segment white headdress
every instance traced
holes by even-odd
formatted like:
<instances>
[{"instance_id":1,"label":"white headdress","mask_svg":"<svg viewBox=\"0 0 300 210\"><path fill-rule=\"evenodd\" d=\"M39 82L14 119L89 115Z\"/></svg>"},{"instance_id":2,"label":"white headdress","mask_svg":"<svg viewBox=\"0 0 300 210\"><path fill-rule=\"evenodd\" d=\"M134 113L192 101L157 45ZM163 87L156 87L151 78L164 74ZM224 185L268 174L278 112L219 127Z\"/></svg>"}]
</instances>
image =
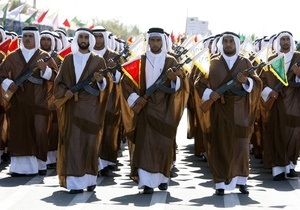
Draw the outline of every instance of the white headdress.
<instances>
[{"instance_id":1,"label":"white headdress","mask_svg":"<svg viewBox=\"0 0 300 210\"><path fill-rule=\"evenodd\" d=\"M281 48L280 43L280 39L284 36L289 36L291 44L290 51L290 52L294 52L295 48L295 43L292 33L291 33L287 31L283 31L279 33L278 34L275 41L273 42L275 42L274 45L274 51L275 49L276 53L280 53Z\"/></svg>"},{"instance_id":2,"label":"white headdress","mask_svg":"<svg viewBox=\"0 0 300 210\"><path fill-rule=\"evenodd\" d=\"M55 39L52 33L52 32L49 31L49 30L45 30L40 33L40 38L44 37L52 39L51 40L51 51L54 51L55 47Z\"/></svg>"},{"instance_id":3,"label":"white headdress","mask_svg":"<svg viewBox=\"0 0 300 210\"><path fill-rule=\"evenodd\" d=\"M89 34L89 51L92 52L94 48L95 44L95 38L91 30L87 28L81 28L77 29L77 30L75 34L75 36L71 44L71 49L73 54L78 52L79 48L78 43L78 36L83 33L85 33Z\"/></svg>"},{"instance_id":4,"label":"white headdress","mask_svg":"<svg viewBox=\"0 0 300 210\"><path fill-rule=\"evenodd\" d=\"M40 35L37 27L31 26L27 26L23 28L22 31L22 36L23 38L24 34L28 33L32 33L34 34L35 42L35 47L34 49L36 50L40 48ZM22 40L21 39L20 48L23 49L25 48Z\"/></svg>"},{"instance_id":5,"label":"white headdress","mask_svg":"<svg viewBox=\"0 0 300 210\"><path fill-rule=\"evenodd\" d=\"M236 47L236 54L234 55L239 55L240 53L240 40L238 35L232 32L224 32L222 35L222 36L218 42L218 48L222 56L223 54L224 56L223 45L223 39L225 36L229 36L233 37Z\"/></svg>"}]
</instances>

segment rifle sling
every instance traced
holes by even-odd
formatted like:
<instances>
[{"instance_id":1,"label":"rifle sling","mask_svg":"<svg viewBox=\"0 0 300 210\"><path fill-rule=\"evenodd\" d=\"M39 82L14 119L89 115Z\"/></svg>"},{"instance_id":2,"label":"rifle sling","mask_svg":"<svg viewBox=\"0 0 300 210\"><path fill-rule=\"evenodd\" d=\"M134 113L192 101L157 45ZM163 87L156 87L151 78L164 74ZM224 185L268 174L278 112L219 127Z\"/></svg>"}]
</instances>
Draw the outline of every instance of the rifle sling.
<instances>
[{"instance_id":1,"label":"rifle sling","mask_svg":"<svg viewBox=\"0 0 300 210\"><path fill-rule=\"evenodd\" d=\"M73 94L77 92L85 86L91 83L91 78L93 77L88 77L88 78L78 83L72 87L70 89Z\"/></svg>"},{"instance_id":2,"label":"rifle sling","mask_svg":"<svg viewBox=\"0 0 300 210\"><path fill-rule=\"evenodd\" d=\"M158 88L163 92L170 94L172 94L176 92L175 89L176 88L172 88L166 87L166 86L162 84L162 86L161 84Z\"/></svg>"},{"instance_id":3,"label":"rifle sling","mask_svg":"<svg viewBox=\"0 0 300 210\"><path fill-rule=\"evenodd\" d=\"M247 95L247 92L245 90L241 90L234 87L231 87L229 90L236 95L240 96L244 96L243 97Z\"/></svg>"},{"instance_id":4,"label":"rifle sling","mask_svg":"<svg viewBox=\"0 0 300 210\"><path fill-rule=\"evenodd\" d=\"M101 95L100 94L100 90L97 90L93 88L88 85L85 85L83 88L89 93L92 95L97 96Z\"/></svg>"},{"instance_id":5,"label":"rifle sling","mask_svg":"<svg viewBox=\"0 0 300 210\"><path fill-rule=\"evenodd\" d=\"M41 85L43 84L43 79L36 78L32 76L31 76L27 78L27 80L34 84Z\"/></svg>"},{"instance_id":6,"label":"rifle sling","mask_svg":"<svg viewBox=\"0 0 300 210\"><path fill-rule=\"evenodd\" d=\"M300 87L300 83L298 81L298 83L293 81L289 81L289 86L292 87L299 88Z\"/></svg>"},{"instance_id":7,"label":"rifle sling","mask_svg":"<svg viewBox=\"0 0 300 210\"><path fill-rule=\"evenodd\" d=\"M158 89L159 89L159 86L165 82L166 75L165 73L161 73L161 74L153 84L148 88L147 87L146 94L148 96L149 96L153 93Z\"/></svg>"}]
</instances>

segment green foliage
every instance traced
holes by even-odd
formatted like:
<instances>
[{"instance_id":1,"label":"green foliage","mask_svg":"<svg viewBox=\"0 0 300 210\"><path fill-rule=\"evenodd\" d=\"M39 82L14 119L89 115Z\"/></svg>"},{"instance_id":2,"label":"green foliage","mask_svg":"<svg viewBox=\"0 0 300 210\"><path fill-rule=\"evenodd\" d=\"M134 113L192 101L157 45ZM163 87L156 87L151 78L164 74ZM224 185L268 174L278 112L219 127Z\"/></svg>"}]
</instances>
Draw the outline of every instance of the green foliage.
<instances>
[{"instance_id":1,"label":"green foliage","mask_svg":"<svg viewBox=\"0 0 300 210\"><path fill-rule=\"evenodd\" d=\"M25 3L27 1L14 0L10 1L12 2L12 4L9 10L10 11L11 11L16 8ZM27 2L24 8L21 13L22 14L26 14L28 9L33 7L29 4Z\"/></svg>"},{"instance_id":2,"label":"green foliage","mask_svg":"<svg viewBox=\"0 0 300 210\"><path fill-rule=\"evenodd\" d=\"M136 25L131 25L129 26L125 25L118 20L114 19L110 20L102 20L94 19L93 21L95 26L102 26L106 28L107 30L111 32L115 35L126 41L131 35L136 36L142 33Z\"/></svg>"}]
</instances>

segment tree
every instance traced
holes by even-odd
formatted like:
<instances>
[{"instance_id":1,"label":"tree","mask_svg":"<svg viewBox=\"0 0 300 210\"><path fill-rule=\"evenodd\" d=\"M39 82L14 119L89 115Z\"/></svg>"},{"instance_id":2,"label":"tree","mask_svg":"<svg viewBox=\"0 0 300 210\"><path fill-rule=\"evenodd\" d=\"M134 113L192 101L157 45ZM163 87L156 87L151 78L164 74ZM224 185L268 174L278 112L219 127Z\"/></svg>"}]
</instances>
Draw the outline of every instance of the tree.
<instances>
[{"instance_id":1,"label":"tree","mask_svg":"<svg viewBox=\"0 0 300 210\"><path fill-rule=\"evenodd\" d=\"M104 27L109 31L113 33L114 35L119 36L124 40L127 40L131 35L136 36L141 34L141 32L137 26L135 25L132 26L132 25L129 26L125 25L118 20L114 19L110 20L102 20L94 19L93 22L95 26L97 26L99 25Z\"/></svg>"}]
</instances>

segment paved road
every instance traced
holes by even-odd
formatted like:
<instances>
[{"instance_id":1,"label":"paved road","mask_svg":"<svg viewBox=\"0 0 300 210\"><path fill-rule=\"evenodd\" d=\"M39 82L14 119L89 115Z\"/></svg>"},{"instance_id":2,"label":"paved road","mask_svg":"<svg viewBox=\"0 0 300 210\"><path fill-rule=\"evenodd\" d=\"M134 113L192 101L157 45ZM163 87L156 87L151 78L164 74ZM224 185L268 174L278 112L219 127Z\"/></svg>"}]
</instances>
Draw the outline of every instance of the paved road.
<instances>
[{"instance_id":1,"label":"paved road","mask_svg":"<svg viewBox=\"0 0 300 210\"><path fill-rule=\"evenodd\" d=\"M251 172L248 183L249 195L240 194L238 190L231 192L225 192L226 196L218 196L214 195L214 185L211 179L207 163L201 161L193 155L193 140L186 139L186 115L184 115L180 124L177 139L178 143L177 160L175 173L175 177L170 180L170 185L168 191L163 192L156 189L154 194L150 195L144 195L137 189L137 185L129 179L129 170L128 151L125 144L122 155L119 159L119 165L118 169L110 173L108 177L99 177L97 187L95 192L84 192L83 194L73 195L69 194L64 188L59 187L55 170L47 170L47 176L21 177L11 177L7 174L9 166L1 164L0 169L0 210L36 210L77 209L88 210L92 209L107 210L133 210L137 209L154 210L197 210L202 209L206 210L223 208L232 209L243 209L260 210L271 209L276 210L281 209L296 210L300 210L300 179L277 182L273 181L269 170L263 169L260 160L251 157ZM300 176L300 158L296 170Z\"/></svg>"}]
</instances>

